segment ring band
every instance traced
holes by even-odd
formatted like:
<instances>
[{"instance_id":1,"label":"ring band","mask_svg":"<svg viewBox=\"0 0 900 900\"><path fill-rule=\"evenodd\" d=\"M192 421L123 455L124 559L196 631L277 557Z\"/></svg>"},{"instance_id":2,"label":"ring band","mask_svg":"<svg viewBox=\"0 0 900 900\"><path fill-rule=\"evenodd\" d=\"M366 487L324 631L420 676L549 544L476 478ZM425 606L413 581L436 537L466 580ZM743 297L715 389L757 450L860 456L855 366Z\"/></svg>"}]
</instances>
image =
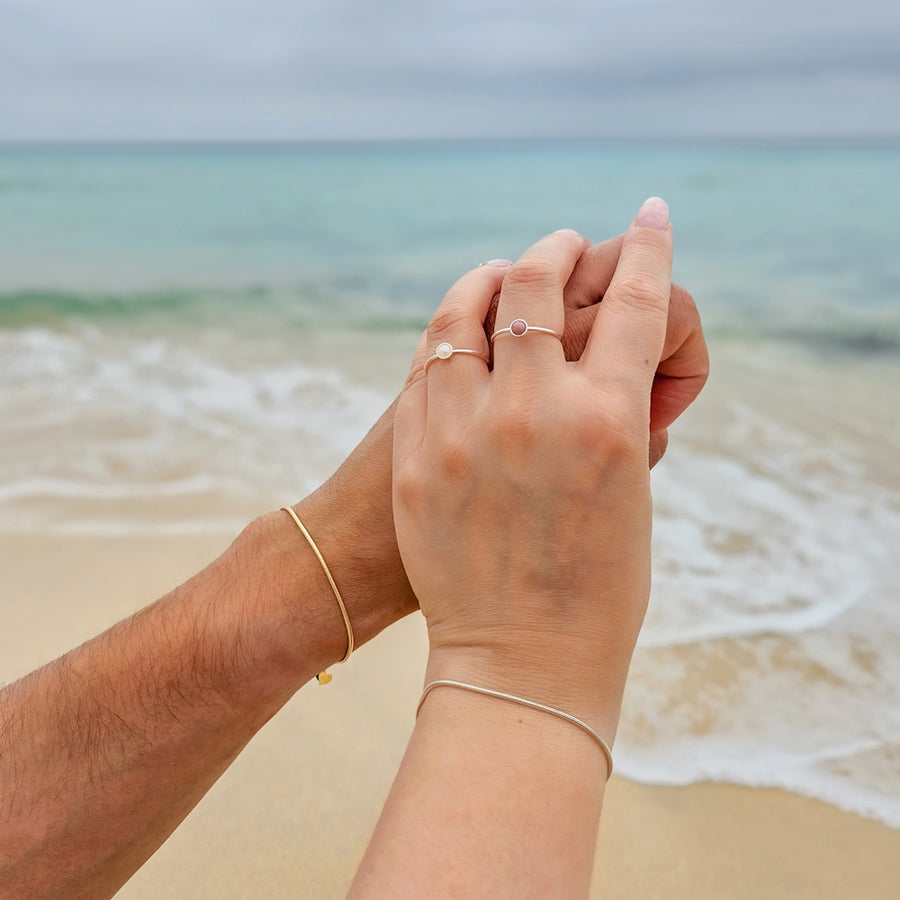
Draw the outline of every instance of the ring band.
<instances>
[{"instance_id":1,"label":"ring band","mask_svg":"<svg viewBox=\"0 0 900 900\"><path fill-rule=\"evenodd\" d=\"M424 373L427 373L429 366L437 360L444 360L448 359L455 354L463 354L476 356L489 364L489 357L478 351L470 349L460 348L455 348L448 342L443 342L436 347L435 352L432 356L428 358L424 364Z\"/></svg>"},{"instance_id":2,"label":"ring band","mask_svg":"<svg viewBox=\"0 0 900 900\"><path fill-rule=\"evenodd\" d=\"M490 338L492 342L499 336L507 334L517 338L520 338L531 332L548 334L562 341L562 334L548 328L529 325L523 318L517 318L511 322L509 326L495 331Z\"/></svg>"}]
</instances>

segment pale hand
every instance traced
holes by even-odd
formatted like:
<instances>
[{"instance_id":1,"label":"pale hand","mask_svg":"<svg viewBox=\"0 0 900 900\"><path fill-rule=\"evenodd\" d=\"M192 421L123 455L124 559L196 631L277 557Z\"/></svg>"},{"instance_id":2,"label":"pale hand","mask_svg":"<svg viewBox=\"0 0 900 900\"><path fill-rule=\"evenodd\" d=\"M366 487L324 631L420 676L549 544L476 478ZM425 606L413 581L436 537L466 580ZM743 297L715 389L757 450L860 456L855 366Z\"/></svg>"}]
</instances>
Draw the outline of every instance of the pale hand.
<instances>
[{"instance_id":1,"label":"pale hand","mask_svg":"<svg viewBox=\"0 0 900 900\"><path fill-rule=\"evenodd\" d=\"M427 621L432 651L427 678L454 678L524 695L581 716L612 740L629 661L649 598L651 510L647 459L654 380L664 353L670 288L671 228L639 225L630 228L580 361L567 362L560 341L544 333L496 339L493 371L475 357L456 356L431 366L426 379L421 366L440 341L488 352L481 326L495 292L501 291L496 323L503 328L516 318L561 332L565 324L564 287L588 244L572 232L558 232L537 243L506 271L486 266L464 276L448 293L419 348L396 413L394 455L394 518L403 563Z\"/></svg>"}]
</instances>

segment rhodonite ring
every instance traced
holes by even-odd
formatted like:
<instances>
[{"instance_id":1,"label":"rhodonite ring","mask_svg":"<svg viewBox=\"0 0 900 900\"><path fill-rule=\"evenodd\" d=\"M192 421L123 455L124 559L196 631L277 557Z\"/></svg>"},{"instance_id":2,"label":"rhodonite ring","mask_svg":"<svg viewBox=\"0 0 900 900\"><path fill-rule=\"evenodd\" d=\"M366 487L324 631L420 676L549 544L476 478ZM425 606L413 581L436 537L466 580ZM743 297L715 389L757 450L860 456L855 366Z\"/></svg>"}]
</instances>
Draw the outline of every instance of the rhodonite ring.
<instances>
[{"instance_id":1,"label":"rhodonite ring","mask_svg":"<svg viewBox=\"0 0 900 900\"><path fill-rule=\"evenodd\" d=\"M499 336L506 334L519 338L533 332L538 333L548 334L562 341L562 334L548 328L529 325L523 318L517 318L511 322L509 326L495 331L490 338L492 342Z\"/></svg>"},{"instance_id":2,"label":"rhodonite ring","mask_svg":"<svg viewBox=\"0 0 900 900\"><path fill-rule=\"evenodd\" d=\"M465 348L455 348L448 342L442 342L437 346L433 355L428 358L424 364L424 372L427 373L429 366L434 362L438 360L446 360L455 354L473 355L483 360L484 362L489 363L489 357L479 351Z\"/></svg>"}]
</instances>

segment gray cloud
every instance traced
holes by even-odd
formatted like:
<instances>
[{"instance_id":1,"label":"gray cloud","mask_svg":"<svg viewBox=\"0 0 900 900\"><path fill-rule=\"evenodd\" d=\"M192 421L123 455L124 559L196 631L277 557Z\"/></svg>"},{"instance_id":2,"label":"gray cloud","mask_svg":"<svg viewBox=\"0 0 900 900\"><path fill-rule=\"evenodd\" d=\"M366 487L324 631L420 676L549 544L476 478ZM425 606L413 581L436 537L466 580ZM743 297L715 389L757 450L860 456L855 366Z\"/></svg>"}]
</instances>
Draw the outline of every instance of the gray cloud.
<instances>
[{"instance_id":1,"label":"gray cloud","mask_svg":"<svg viewBox=\"0 0 900 900\"><path fill-rule=\"evenodd\" d=\"M468 137L558 135L900 134L900 17L895 0L861 0L850 7L827 8L810 0L713 2L709 0L558 0L554 2L489 0L421 3L404 0L186 0L127 5L109 0L0 0L0 139L293 139L343 137Z\"/></svg>"}]
</instances>

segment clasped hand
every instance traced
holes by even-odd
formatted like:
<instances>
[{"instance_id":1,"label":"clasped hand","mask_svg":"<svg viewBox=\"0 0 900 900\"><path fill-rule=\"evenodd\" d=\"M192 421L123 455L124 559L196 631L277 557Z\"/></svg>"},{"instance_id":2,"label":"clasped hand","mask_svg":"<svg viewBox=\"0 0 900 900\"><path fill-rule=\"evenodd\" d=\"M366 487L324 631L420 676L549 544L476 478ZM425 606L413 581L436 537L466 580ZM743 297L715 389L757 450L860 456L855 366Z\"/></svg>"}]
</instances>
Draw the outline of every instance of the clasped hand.
<instances>
[{"instance_id":1,"label":"clasped hand","mask_svg":"<svg viewBox=\"0 0 900 900\"><path fill-rule=\"evenodd\" d=\"M579 360L567 361L560 339L543 332L499 335L491 348L482 326L497 292L496 326L504 328L517 319L561 334L565 325L564 289L589 242L570 230L559 231L542 239L510 266L485 265L468 273L450 289L419 345L395 417L393 468L394 519L402 561L427 622L431 649L427 679L452 678L522 694L591 719L611 739L633 647L646 609L650 586L651 503L647 460L651 425L651 399L666 341L673 237L663 201L648 201L624 237L621 253ZM488 356L493 348L493 368L475 354L458 354L423 365L443 341Z\"/></svg>"}]
</instances>

